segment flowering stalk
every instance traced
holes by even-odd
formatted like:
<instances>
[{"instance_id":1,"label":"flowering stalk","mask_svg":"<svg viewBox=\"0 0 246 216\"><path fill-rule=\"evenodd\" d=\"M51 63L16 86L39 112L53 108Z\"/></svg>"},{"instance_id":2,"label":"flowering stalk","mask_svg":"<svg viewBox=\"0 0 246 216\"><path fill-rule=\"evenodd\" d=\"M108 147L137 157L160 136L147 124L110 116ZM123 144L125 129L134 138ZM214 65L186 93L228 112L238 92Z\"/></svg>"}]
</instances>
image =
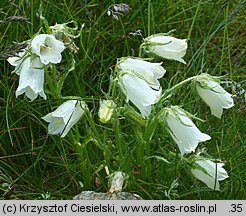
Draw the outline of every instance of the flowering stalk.
<instances>
[{"instance_id":1,"label":"flowering stalk","mask_svg":"<svg viewBox=\"0 0 246 216\"><path fill-rule=\"evenodd\" d=\"M107 145L100 139L100 135L95 124L95 122L92 116L90 111L88 109L84 111L91 129L92 130L94 135L93 138L94 142L98 148L99 147L103 152L104 153L105 153L109 155L109 150Z\"/></svg>"}]
</instances>

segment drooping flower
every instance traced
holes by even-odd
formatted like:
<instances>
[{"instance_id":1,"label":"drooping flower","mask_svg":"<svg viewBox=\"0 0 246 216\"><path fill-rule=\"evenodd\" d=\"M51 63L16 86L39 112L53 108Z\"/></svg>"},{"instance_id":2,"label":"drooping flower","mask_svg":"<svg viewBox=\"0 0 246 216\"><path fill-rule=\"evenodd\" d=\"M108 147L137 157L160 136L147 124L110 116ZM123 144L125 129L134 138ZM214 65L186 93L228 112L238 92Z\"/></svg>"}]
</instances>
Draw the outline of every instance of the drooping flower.
<instances>
[{"instance_id":1,"label":"drooping flower","mask_svg":"<svg viewBox=\"0 0 246 216\"><path fill-rule=\"evenodd\" d=\"M174 37L170 36L167 36L161 33L159 34L152 35L144 39L144 41L142 45L141 45L147 53L151 53L158 56L166 59L175 60L185 64L187 63L182 59L186 55L187 45L186 39L178 39Z\"/></svg>"},{"instance_id":2,"label":"drooping flower","mask_svg":"<svg viewBox=\"0 0 246 216\"><path fill-rule=\"evenodd\" d=\"M209 160L205 160L199 159L200 160L196 160L194 166L191 170L191 171L195 178L196 178L205 183L207 186L208 187L215 190L220 190L219 181L221 181L229 177L225 169L223 168L224 164L225 163L215 163Z\"/></svg>"},{"instance_id":3,"label":"drooping flower","mask_svg":"<svg viewBox=\"0 0 246 216\"><path fill-rule=\"evenodd\" d=\"M54 111L50 113L43 117L42 118L47 122L49 122L48 129L48 133L54 135L58 135L60 133L61 137L65 137L71 128L77 123L80 118L84 113L84 110L86 106L84 102L82 101L74 100L70 100L65 102L61 105Z\"/></svg>"},{"instance_id":4,"label":"drooping flower","mask_svg":"<svg viewBox=\"0 0 246 216\"><path fill-rule=\"evenodd\" d=\"M99 114L98 112L99 118L99 120L104 123L106 123L110 120L114 110L115 106L115 105L114 101L110 100L102 100L104 101L100 101Z\"/></svg>"},{"instance_id":5,"label":"drooping flower","mask_svg":"<svg viewBox=\"0 0 246 216\"><path fill-rule=\"evenodd\" d=\"M128 58L122 58L120 59L118 65L117 63L117 68L118 70L124 72L122 73L129 71L138 77L145 80L150 86L151 87L157 90L161 89L160 88L160 84L158 80L158 79L163 77L166 71L161 65L163 63L153 63L136 58L126 57Z\"/></svg>"},{"instance_id":6,"label":"drooping flower","mask_svg":"<svg viewBox=\"0 0 246 216\"><path fill-rule=\"evenodd\" d=\"M44 81L44 70L43 65L38 57L28 57L23 61L23 65L20 74L19 85L16 91L16 97L17 97L22 94L25 93L26 96L32 100L36 99L38 95L39 95L45 99L46 99L46 96L43 89Z\"/></svg>"},{"instance_id":7,"label":"drooping flower","mask_svg":"<svg viewBox=\"0 0 246 216\"><path fill-rule=\"evenodd\" d=\"M165 74L165 69L161 67L159 63L152 63L145 61L141 59L136 59L128 57L129 58L121 58L116 66L116 69L118 73L118 78L121 89L126 96L128 101L129 100L139 109L143 117L148 117L151 112L151 105L156 103L160 97L162 89L158 80L160 78Z\"/></svg>"},{"instance_id":8,"label":"drooping flower","mask_svg":"<svg viewBox=\"0 0 246 216\"><path fill-rule=\"evenodd\" d=\"M33 101L39 95L45 99L46 99L46 96L43 89L44 81L44 70L43 65L40 61L39 57L29 55L25 55L25 52L20 52L17 57L12 57L8 58L8 62L12 65L15 66L15 72L20 76L19 83L18 87L16 91L16 97L24 93L27 97Z\"/></svg>"},{"instance_id":9,"label":"drooping flower","mask_svg":"<svg viewBox=\"0 0 246 216\"><path fill-rule=\"evenodd\" d=\"M219 81L216 77L213 77L207 74L201 74L196 80L196 89L199 95L210 108L212 115L216 116L217 118L221 118L221 116L223 112L223 108L228 109L234 106L234 102L232 98L232 95L226 91L220 86Z\"/></svg>"},{"instance_id":10,"label":"drooping flower","mask_svg":"<svg viewBox=\"0 0 246 216\"><path fill-rule=\"evenodd\" d=\"M188 116L184 110L176 106L172 106L169 108L165 108L165 112L163 112L164 121L167 123L169 133L177 144L182 155L189 153L194 152L197 147L199 142L203 142L211 139L212 138L208 135L200 131Z\"/></svg>"},{"instance_id":11,"label":"drooping flower","mask_svg":"<svg viewBox=\"0 0 246 216\"><path fill-rule=\"evenodd\" d=\"M56 64L60 62L62 58L61 53L65 48L64 43L56 39L53 35L45 34L39 34L34 37L31 42L31 48L32 52L39 56L42 63L46 65L50 63L52 63Z\"/></svg>"}]
</instances>

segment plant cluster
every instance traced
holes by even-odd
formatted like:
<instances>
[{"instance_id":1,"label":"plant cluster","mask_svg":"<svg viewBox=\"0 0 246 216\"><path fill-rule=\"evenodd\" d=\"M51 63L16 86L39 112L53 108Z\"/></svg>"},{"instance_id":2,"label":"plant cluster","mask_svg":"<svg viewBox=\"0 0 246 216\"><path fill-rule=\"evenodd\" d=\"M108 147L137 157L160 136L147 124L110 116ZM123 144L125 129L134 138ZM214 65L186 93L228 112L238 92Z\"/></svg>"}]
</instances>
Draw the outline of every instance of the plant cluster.
<instances>
[{"instance_id":1,"label":"plant cluster","mask_svg":"<svg viewBox=\"0 0 246 216\"><path fill-rule=\"evenodd\" d=\"M184 58L188 48L187 39L176 39L171 32L151 35L145 38L139 48L139 57L132 56L122 57L118 59L111 76L108 91L101 100L98 111L98 118L102 124L108 124L107 130L112 125L125 124L119 119L123 117L131 119L137 122L145 131L144 135L139 132L144 142L149 143L154 142L153 137L157 124L162 125L167 134L173 139L174 148L179 150L178 156L189 168L189 173L213 190L220 190L219 182L229 177L226 171L223 167L224 163L218 159L213 159L200 147L199 143L208 141L212 138L207 134L200 131L192 119L203 121L175 104L170 104L170 98L174 97L178 89L184 85L190 85L201 98L211 108L211 114L220 119L224 109L228 109L235 105L231 95L220 84L221 77L212 76L207 73L202 73L184 80L166 89L162 88L160 81L168 71L164 68L159 60L173 60L185 64ZM79 120L87 121L95 134L96 125L90 109L81 96L62 96L61 91L64 83L70 71L75 70L76 63L74 57L79 48L75 45L74 40L77 36L78 26L75 22L60 24L49 26L43 16L47 32L39 32L26 42L27 46L14 56L8 58L8 62L15 67L14 71L19 77L19 85L15 92L17 97L23 94L32 101L39 96L45 100L49 97L63 102L54 110L41 118L48 123L48 135L58 135L65 140L68 133L72 133L75 125ZM131 8L127 6L116 5L107 12L111 15L116 19ZM56 65L63 61L62 56L66 50L70 59L63 64L67 64L63 73L57 76L58 70ZM104 156L107 157L107 147L98 142L104 152ZM117 170L110 170L110 165L106 161L105 168L109 169L108 175ZM177 154L170 149L165 149L166 154ZM117 145L115 151L120 152L121 148ZM76 27L69 27L71 23ZM114 128L116 133L121 133Z\"/></svg>"}]
</instances>

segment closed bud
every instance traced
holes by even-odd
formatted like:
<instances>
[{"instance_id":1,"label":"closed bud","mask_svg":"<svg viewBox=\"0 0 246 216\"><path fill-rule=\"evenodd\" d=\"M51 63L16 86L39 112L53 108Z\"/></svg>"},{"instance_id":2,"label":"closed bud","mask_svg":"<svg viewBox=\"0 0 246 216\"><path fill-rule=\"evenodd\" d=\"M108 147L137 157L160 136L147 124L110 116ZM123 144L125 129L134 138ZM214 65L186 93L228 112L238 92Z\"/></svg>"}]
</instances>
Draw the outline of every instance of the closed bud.
<instances>
[{"instance_id":1,"label":"closed bud","mask_svg":"<svg viewBox=\"0 0 246 216\"><path fill-rule=\"evenodd\" d=\"M106 123L111 119L113 112L115 108L115 103L111 100L104 100L100 102L99 115L98 113L99 117L99 120L104 123Z\"/></svg>"}]
</instances>

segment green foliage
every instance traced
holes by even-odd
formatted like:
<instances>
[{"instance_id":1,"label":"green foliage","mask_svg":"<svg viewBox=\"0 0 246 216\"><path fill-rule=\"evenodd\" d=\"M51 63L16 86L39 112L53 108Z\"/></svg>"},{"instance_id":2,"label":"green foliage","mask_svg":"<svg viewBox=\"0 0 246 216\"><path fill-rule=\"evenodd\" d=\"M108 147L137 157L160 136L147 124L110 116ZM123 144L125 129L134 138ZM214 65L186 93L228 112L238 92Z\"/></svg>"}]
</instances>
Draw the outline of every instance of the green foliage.
<instances>
[{"instance_id":1,"label":"green foliage","mask_svg":"<svg viewBox=\"0 0 246 216\"><path fill-rule=\"evenodd\" d=\"M2 0L0 4L0 17L5 22L0 22L1 34L0 32L1 49L29 40L36 32L45 27L39 17L41 5L43 15L50 25L69 22L74 19L80 27L84 22L85 26L79 37L73 40L80 49L75 56L75 70L70 71L63 84L62 95L82 97L91 111L84 117L87 121L80 120L65 139L54 136L47 136L47 125L41 118L63 102L58 99L49 98L45 101L39 98L32 102L22 96L15 98L15 91L18 85L18 78L16 74L11 74L12 68L5 59L0 61L1 74L0 79L0 193L1 199L69 199L84 190L93 190L104 192L109 190L107 174L105 170L106 165L111 173L118 170L124 172L129 176L125 190L136 193L146 199L246 199L246 159L245 97L234 87L240 85L245 89L245 18L244 1L220 1L204 0L152 1L148 11L148 0L125 0L131 9L117 20L107 15L107 10L115 1L84 0L76 1L33 1L18 0L14 1ZM233 82L225 88L235 96L235 106L223 113L221 120L211 116L209 108L205 104L187 84L176 92L176 97L169 98L169 104L182 105L184 109L207 121L195 123L201 130L212 137L211 141L198 146L208 148L208 153L213 159L221 158L230 177L221 183L221 192L215 192L191 176L186 162L178 156L178 150L171 139L160 124L153 120L144 122L133 110L122 111L121 119L116 115L109 124L102 124L97 117L100 98L104 98L109 86L110 76L118 58L126 56L138 56L139 48L143 38L148 36L148 30L152 34L169 31L176 28L174 35L179 38L188 38L188 50L185 58L187 65L166 60L162 62L167 72L160 82L164 89L199 73L208 71L212 75L227 75ZM71 55L63 54L64 61L71 62ZM24 22L14 18L9 22L11 16L23 17ZM176 153L167 154L166 149ZM141 35L135 33L141 29ZM1 54L1 59L8 57ZM58 64L58 71L62 71Z\"/></svg>"}]
</instances>

